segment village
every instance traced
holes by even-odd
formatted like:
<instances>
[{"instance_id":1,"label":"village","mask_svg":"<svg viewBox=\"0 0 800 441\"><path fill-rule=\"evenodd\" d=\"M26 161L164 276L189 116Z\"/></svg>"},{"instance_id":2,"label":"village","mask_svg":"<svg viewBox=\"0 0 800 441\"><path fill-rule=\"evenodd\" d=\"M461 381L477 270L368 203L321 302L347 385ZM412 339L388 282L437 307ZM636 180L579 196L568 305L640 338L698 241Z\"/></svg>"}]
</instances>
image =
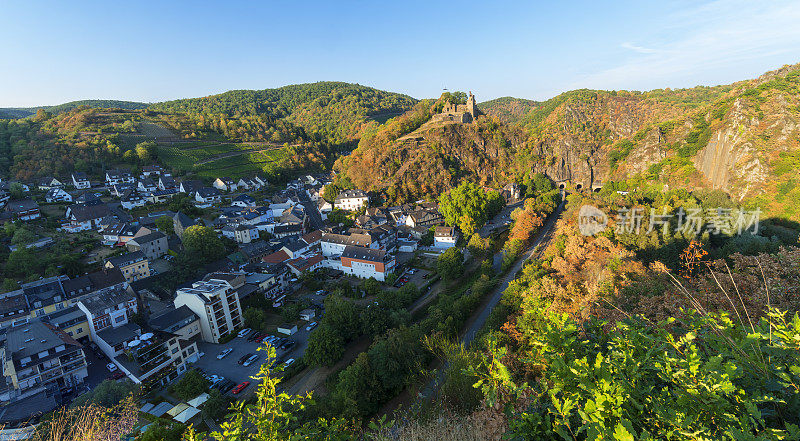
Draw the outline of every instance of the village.
<instances>
[{"instance_id":1,"label":"village","mask_svg":"<svg viewBox=\"0 0 800 441\"><path fill-rule=\"evenodd\" d=\"M178 180L159 166L144 166L137 177L127 170L108 170L102 181L92 181L83 173L74 173L68 179L44 178L32 183L1 181L0 198L4 206L0 219L9 231L27 230L25 241L13 239L9 249L46 254L57 240L80 244L83 256L82 267L95 270L71 276L62 273L19 282L17 286L7 281L0 297L0 325L3 329L4 380L0 398L15 405L6 407L1 419L12 424L65 404L109 380L139 384L152 400L143 404L142 411L158 418L170 414L181 423L197 417L205 394L190 405L175 402L166 390L190 370L202 373L212 387L229 396L249 395L251 379L266 360L256 349L264 343L271 343L290 377L292 364L302 359L310 335L325 312L326 287L344 283L353 286L356 301L369 295L363 288L365 280L395 290L410 282L430 290L433 272L423 262L462 242L457 227L447 226L436 202L424 201L393 207L373 206L368 192L347 188L328 201L324 193L333 176L326 174L300 176L279 189L259 175L236 180L221 176L208 185L196 180ZM203 265L202 276L180 284L174 291L165 289L163 280L174 275L176 259L185 251L183 240L198 230L211 231L226 245L226 256ZM519 198L519 187L511 184L502 190L508 202ZM246 316L256 309L266 321L253 326Z\"/></svg>"}]
</instances>

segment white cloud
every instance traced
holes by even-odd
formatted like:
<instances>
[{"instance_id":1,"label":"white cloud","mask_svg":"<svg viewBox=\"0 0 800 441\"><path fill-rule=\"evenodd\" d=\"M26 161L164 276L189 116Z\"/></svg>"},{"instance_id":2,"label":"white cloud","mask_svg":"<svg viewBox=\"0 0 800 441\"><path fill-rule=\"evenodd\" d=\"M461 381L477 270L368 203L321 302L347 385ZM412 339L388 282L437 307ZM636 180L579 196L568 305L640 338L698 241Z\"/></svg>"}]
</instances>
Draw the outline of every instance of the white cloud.
<instances>
[{"instance_id":1,"label":"white cloud","mask_svg":"<svg viewBox=\"0 0 800 441\"><path fill-rule=\"evenodd\" d=\"M625 42L621 44L622 49L623 48L628 49L633 51L636 52L645 54L656 53L657 51L656 49L648 48L640 46L635 45L629 42Z\"/></svg>"},{"instance_id":2,"label":"white cloud","mask_svg":"<svg viewBox=\"0 0 800 441\"><path fill-rule=\"evenodd\" d=\"M662 44L648 45L654 48L640 46L629 42L622 43L621 47L637 53L625 62L594 74L587 75L572 84L572 88L649 89L687 81L690 78L700 78L699 72L741 72L743 65L757 65L759 60L772 62L775 57L785 57L785 63L800 62L800 2L787 1L749 2L737 0L718 0L687 10L681 11L664 18L662 28L654 30L652 38L660 40Z\"/></svg>"}]
</instances>

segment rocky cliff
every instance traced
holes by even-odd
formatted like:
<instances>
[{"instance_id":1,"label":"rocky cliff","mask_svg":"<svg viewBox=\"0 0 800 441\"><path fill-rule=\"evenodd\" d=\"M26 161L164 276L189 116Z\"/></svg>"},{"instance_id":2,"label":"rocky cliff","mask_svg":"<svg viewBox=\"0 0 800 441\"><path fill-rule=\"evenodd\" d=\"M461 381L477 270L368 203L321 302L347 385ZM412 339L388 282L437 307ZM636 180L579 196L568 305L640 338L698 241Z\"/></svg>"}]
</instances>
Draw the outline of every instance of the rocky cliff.
<instances>
[{"instance_id":1,"label":"rocky cliff","mask_svg":"<svg viewBox=\"0 0 800 441\"><path fill-rule=\"evenodd\" d=\"M419 129L413 136L360 146L346 162L340 162L340 169L361 186L389 189L393 196L408 198L437 193L464 177L489 185L499 186L510 180L524 181L526 175L542 171L556 181L584 189L610 185L631 188L704 188L725 190L734 198L752 206L758 205L772 214L800 219L800 181L797 175L800 160L798 118L800 114L800 64L769 72L755 79L722 86L681 89L660 89L647 92L580 90L565 93L546 101L534 103L506 98L489 103L486 117L477 124Z\"/></svg>"}]
</instances>

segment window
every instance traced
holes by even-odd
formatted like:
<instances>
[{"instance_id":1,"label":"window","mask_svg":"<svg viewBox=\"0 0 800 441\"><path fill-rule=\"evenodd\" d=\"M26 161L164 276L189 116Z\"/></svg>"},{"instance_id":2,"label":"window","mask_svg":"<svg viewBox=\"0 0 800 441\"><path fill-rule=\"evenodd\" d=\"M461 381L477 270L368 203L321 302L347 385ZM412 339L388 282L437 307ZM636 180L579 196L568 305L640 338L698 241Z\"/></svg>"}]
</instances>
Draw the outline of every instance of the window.
<instances>
[{"instance_id":1,"label":"window","mask_svg":"<svg viewBox=\"0 0 800 441\"><path fill-rule=\"evenodd\" d=\"M75 331L77 334L81 334L83 331L82 327L80 327L75 330Z\"/></svg>"},{"instance_id":2,"label":"window","mask_svg":"<svg viewBox=\"0 0 800 441\"><path fill-rule=\"evenodd\" d=\"M174 354L178 352L180 350L177 348L173 348L171 351L172 354Z\"/></svg>"},{"instance_id":3,"label":"window","mask_svg":"<svg viewBox=\"0 0 800 441\"><path fill-rule=\"evenodd\" d=\"M190 355L194 353L194 347L189 347L187 351L189 355Z\"/></svg>"}]
</instances>

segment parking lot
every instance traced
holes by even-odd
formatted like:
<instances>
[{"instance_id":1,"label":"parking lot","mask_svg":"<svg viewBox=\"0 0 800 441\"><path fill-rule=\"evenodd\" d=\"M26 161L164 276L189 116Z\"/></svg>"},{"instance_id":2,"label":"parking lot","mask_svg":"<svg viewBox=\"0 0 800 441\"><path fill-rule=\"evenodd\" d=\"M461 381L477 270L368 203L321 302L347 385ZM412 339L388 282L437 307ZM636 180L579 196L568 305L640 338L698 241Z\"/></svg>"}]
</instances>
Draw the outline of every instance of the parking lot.
<instances>
[{"instance_id":1,"label":"parking lot","mask_svg":"<svg viewBox=\"0 0 800 441\"><path fill-rule=\"evenodd\" d=\"M249 341L245 338L237 337L225 344L217 344L202 342L198 342L198 348L204 355L192 366L201 369L207 374L222 376L238 384L244 381L250 381L251 385L239 396L245 396L255 390L253 378L259 371L260 365L266 358L266 352L256 350L264 344ZM286 360L290 358L297 360L302 357L307 347L310 332L305 329L307 322L301 322L298 326L298 330L291 338L281 334L276 334L280 337L285 337L295 342L295 346L288 351L277 350L278 360ZM259 360L249 366L238 364L238 360L246 354L258 354ZM217 356L226 348L233 348L232 352L222 360L218 360Z\"/></svg>"}]
</instances>

